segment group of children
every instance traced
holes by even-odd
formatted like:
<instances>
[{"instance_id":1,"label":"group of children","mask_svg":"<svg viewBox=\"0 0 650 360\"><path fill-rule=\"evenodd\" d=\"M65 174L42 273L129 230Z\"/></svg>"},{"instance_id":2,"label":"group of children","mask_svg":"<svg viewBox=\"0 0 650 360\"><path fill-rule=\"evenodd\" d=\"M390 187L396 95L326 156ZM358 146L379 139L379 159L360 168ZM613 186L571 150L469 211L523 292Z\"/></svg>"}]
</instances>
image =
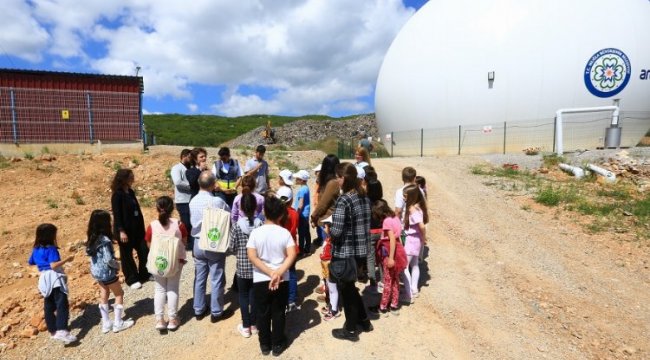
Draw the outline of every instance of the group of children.
<instances>
[{"instance_id":1,"label":"group of children","mask_svg":"<svg viewBox=\"0 0 650 360\"><path fill-rule=\"evenodd\" d=\"M297 291L296 258L311 254L310 215L312 202L308 185L310 174L305 169L294 173L284 169L279 174L277 190L267 192L265 198L254 192L255 180L247 185L247 176L242 180L243 192L234 199L238 209L233 208L229 250L236 256L236 287L238 291L242 322L236 328L244 338L258 333L262 353L278 355L287 347L284 333L285 313L297 310ZM373 260L368 263L370 286L382 295L378 305L369 307L370 312L399 314L399 301L411 303L418 295L419 263L426 240L426 226L428 219L424 179L416 176L415 169L408 167L402 171L403 187L396 191L394 210L382 197L381 186L373 169L363 158L358 172L361 183L368 188L379 184L379 192L367 191L372 205L373 224L371 231L376 241L369 240ZM90 216L87 233L86 254L90 257L91 273L100 288L99 310L102 318L101 329L102 333L119 332L133 326L133 319L124 319L123 290L118 278L119 265L113 250L113 238L110 212L95 209ZM177 265L172 272L155 272L161 266L153 253L150 257L147 266L155 281L154 310L157 330L176 330L180 324L177 317L179 284L182 266L186 263L184 250L189 236L183 222L171 217L175 203L169 196L162 196L155 201L159 217L147 227L145 239L150 246L154 239L163 236L176 237L178 248L173 251ZM68 310L67 287L62 265L73 260L72 256L62 260L59 254L56 239L57 228L51 224L42 224L37 228L35 245L28 263L38 266L40 273L39 288L45 299L44 311L47 326L52 338L68 344L77 340L68 330ZM317 229L323 245L320 258L323 269L324 286L315 291L326 294L318 298L328 303L321 309L325 321L341 316L336 284L329 279L327 266L331 249L324 220L324 228ZM109 296L112 291L115 298L113 320L109 315ZM404 292L400 298L400 275L404 284ZM165 305L167 305L168 319L163 318Z\"/></svg>"}]
</instances>

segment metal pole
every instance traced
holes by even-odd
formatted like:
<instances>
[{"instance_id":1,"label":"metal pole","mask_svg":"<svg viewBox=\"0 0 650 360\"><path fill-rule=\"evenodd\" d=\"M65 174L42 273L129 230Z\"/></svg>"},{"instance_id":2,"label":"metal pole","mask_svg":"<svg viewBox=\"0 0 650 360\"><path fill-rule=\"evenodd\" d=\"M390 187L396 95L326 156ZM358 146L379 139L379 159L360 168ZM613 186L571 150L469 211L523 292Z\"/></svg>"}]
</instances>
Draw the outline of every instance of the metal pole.
<instances>
[{"instance_id":1,"label":"metal pole","mask_svg":"<svg viewBox=\"0 0 650 360\"><path fill-rule=\"evenodd\" d=\"M13 88L11 88L10 91L11 104L12 124L12 128L14 144L18 144L17 120L16 108L15 107L15 93Z\"/></svg>"},{"instance_id":2,"label":"metal pole","mask_svg":"<svg viewBox=\"0 0 650 360\"><path fill-rule=\"evenodd\" d=\"M144 129L144 124L142 107L143 93L142 87L139 94L139 107L138 111L139 121L139 132L141 139L144 139L143 133ZM146 146L143 140L143 147L146 151Z\"/></svg>"},{"instance_id":3,"label":"metal pole","mask_svg":"<svg viewBox=\"0 0 650 360\"><path fill-rule=\"evenodd\" d=\"M504 120L504 125L503 142L503 154L507 153L506 152L506 136L507 124Z\"/></svg>"},{"instance_id":4,"label":"metal pole","mask_svg":"<svg viewBox=\"0 0 650 360\"><path fill-rule=\"evenodd\" d=\"M87 92L87 106L89 121L89 131L90 143L91 145L94 141L94 126L93 122L92 103L92 99L90 93L91 92Z\"/></svg>"},{"instance_id":5,"label":"metal pole","mask_svg":"<svg viewBox=\"0 0 650 360\"><path fill-rule=\"evenodd\" d=\"M553 124L553 142L552 147L553 151L555 151L556 145L556 139L557 119L555 116Z\"/></svg>"},{"instance_id":6,"label":"metal pole","mask_svg":"<svg viewBox=\"0 0 650 360\"><path fill-rule=\"evenodd\" d=\"M391 132L391 140L390 138L391 144L391 157L393 157L393 152L394 136L394 132Z\"/></svg>"},{"instance_id":7,"label":"metal pole","mask_svg":"<svg viewBox=\"0 0 650 360\"><path fill-rule=\"evenodd\" d=\"M420 144L421 142L420 151L421 149L420 153L420 156L423 157L423 128L421 128L421 140Z\"/></svg>"},{"instance_id":8,"label":"metal pole","mask_svg":"<svg viewBox=\"0 0 650 360\"><path fill-rule=\"evenodd\" d=\"M459 125L458 130L458 155L462 154L461 153L461 127L463 126Z\"/></svg>"}]
</instances>

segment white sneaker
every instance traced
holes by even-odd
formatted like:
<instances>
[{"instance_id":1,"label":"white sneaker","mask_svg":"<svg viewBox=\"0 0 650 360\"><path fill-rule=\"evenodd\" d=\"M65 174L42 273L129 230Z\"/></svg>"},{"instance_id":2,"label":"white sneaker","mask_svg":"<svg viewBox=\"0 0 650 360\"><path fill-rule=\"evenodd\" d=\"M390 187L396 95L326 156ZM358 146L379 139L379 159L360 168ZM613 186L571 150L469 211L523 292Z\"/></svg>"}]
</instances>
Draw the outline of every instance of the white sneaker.
<instances>
[{"instance_id":1,"label":"white sneaker","mask_svg":"<svg viewBox=\"0 0 650 360\"><path fill-rule=\"evenodd\" d=\"M130 288L136 290L141 288L142 286L143 285L139 282L136 282L132 284L131 283Z\"/></svg>"},{"instance_id":2,"label":"white sneaker","mask_svg":"<svg viewBox=\"0 0 650 360\"><path fill-rule=\"evenodd\" d=\"M113 327L113 322L111 321L107 321L109 322L102 322L102 325L101 330L103 334L109 333L111 331Z\"/></svg>"},{"instance_id":3,"label":"white sneaker","mask_svg":"<svg viewBox=\"0 0 650 360\"><path fill-rule=\"evenodd\" d=\"M76 341L77 341L77 338L68 331L64 330L58 330L51 338L55 340L60 341L67 345Z\"/></svg>"},{"instance_id":4,"label":"white sneaker","mask_svg":"<svg viewBox=\"0 0 650 360\"><path fill-rule=\"evenodd\" d=\"M238 324L237 329L242 336L246 338L250 338L251 336L251 331L249 328L245 328L244 329L243 324Z\"/></svg>"},{"instance_id":5,"label":"white sneaker","mask_svg":"<svg viewBox=\"0 0 650 360\"><path fill-rule=\"evenodd\" d=\"M122 320L121 324L118 324L114 323L112 329L113 332L116 333L120 332L129 328L133 326L134 325L134 321L132 319Z\"/></svg>"}]
</instances>

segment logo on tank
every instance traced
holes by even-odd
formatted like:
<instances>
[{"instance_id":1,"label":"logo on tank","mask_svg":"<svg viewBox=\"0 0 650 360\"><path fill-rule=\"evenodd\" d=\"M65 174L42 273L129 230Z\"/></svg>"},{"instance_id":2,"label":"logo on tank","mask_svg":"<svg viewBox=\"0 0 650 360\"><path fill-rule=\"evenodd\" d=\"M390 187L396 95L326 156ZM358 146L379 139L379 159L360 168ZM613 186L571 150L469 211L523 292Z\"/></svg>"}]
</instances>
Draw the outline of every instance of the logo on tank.
<instances>
[{"instance_id":1,"label":"logo on tank","mask_svg":"<svg viewBox=\"0 0 650 360\"><path fill-rule=\"evenodd\" d=\"M613 48L606 48L595 53L587 62L584 73L584 79L586 87L593 95L604 98L613 96L621 92L626 86L629 81L631 74L631 67L629 59L623 51Z\"/></svg>"}]
</instances>

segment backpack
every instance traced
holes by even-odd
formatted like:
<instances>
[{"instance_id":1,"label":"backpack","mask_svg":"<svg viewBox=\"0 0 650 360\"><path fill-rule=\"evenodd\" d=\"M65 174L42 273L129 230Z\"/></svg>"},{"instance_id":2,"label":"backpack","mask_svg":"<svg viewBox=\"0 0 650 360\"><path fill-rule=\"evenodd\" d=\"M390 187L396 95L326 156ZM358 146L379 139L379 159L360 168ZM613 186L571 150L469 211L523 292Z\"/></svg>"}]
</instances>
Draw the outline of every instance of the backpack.
<instances>
[{"instance_id":1,"label":"backpack","mask_svg":"<svg viewBox=\"0 0 650 360\"><path fill-rule=\"evenodd\" d=\"M203 215L200 235L198 245L199 249L210 252L224 253L228 250L230 243L230 223L231 213L222 209L207 207L203 211Z\"/></svg>"},{"instance_id":2,"label":"backpack","mask_svg":"<svg viewBox=\"0 0 650 360\"><path fill-rule=\"evenodd\" d=\"M182 236L180 230L178 219L170 219L169 227L166 231L158 220L151 223L152 235L152 239L146 266L149 273L166 278L171 277L177 274L181 267L180 258L185 258L185 253L181 238Z\"/></svg>"},{"instance_id":3,"label":"backpack","mask_svg":"<svg viewBox=\"0 0 650 360\"><path fill-rule=\"evenodd\" d=\"M115 258L111 241L105 236L99 240L100 242L94 251L88 249L88 255L91 256L91 261L90 272L94 279L101 282L107 282L117 277L117 272L119 269L119 264Z\"/></svg>"}]
</instances>

